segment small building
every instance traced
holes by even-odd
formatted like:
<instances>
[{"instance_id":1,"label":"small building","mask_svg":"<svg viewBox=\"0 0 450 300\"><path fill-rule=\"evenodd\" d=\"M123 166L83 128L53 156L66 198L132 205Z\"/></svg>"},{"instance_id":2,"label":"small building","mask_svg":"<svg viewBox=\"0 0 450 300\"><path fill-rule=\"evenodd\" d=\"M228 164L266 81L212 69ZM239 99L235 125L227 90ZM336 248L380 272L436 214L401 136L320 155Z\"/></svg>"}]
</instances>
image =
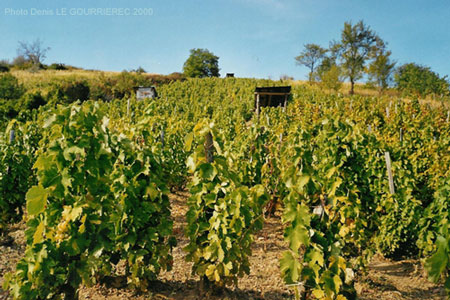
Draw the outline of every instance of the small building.
<instances>
[{"instance_id":1,"label":"small building","mask_svg":"<svg viewBox=\"0 0 450 300\"><path fill-rule=\"evenodd\" d=\"M156 87L153 86L149 87L145 87L139 86L140 87L135 87L136 95L136 99L139 100L147 99L148 98L153 99L158 98L158 93L157 95Z\"/></svg>"},{"instance_id":2,"label":"small building","mask_svg":"<svg viewBox=\"0 0 450 300\"><path fill-rule=\"evenodd\" d=\"M226 78L234 78L234 76L235 78L234 73L227 73L226 76Z\"/></svg>"},{"instance_id":3,"label":"small building","mask_svg":"<svg viewBox=\"0 0 450 300\"><path fill-rule=\"evenodd\" d=\"M280 86L278 87L256 87L254 92L255 98L255 112L259 115L261 107L282 107L285 109L290 96L291 86Z\"/></svg>"}]
</instances>

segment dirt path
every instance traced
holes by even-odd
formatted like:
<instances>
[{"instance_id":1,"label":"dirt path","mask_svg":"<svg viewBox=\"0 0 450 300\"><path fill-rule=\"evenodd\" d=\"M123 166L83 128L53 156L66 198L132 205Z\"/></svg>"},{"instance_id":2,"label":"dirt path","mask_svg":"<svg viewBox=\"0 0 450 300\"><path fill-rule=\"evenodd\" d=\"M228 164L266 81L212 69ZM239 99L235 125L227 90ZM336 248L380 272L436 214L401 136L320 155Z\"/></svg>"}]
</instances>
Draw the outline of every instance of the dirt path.
<instances>
[{"instance_id":1,"label":"dirt path","mask_svg":"<svg viewBox=\"0 0 450 300\"><path fill-rule=\"evenodd\" d=\"M116 300L132 299L183 300L205 299L198 296L198 277L191 275L191 264L184 261L183 247L189 243L183 233L187 209L186 204L187 192L180 192L171 195L172 209L172 214L174 218L174 232L178 241L178 246L173 250L174 260L174 267L172 271L160 274L159 281L152 283L152 287L147 293L137 294L133 291L126 288L126 281L121 277L113 278L109 283L89 288L83 287L80 292L80 299L93 299ZM220 295L207 297L210 299L265 299L269 300L286 299L293 299L292 292L283 283L281 279L278 260L287 246L283 239L283 230L279 216L275 216L266 220L265 228L256 236L251 259L251 274L239 280L238 288L227 289ZM372 261L366 274L360 277L355 286L358 293L358 298L362 300L379 300L416 299L443 300L447 299L442 286L437 286L428 282L418 261L408 260L395 262L376 256ZM11 227L10 234L14 239L13 245L0 246L0 287L3 279L5 273L12 270L25 249L24 233L25 225L22 223ZM5 299L6 293L0 288L0 300Z\"/></svg>"}]
</instances>

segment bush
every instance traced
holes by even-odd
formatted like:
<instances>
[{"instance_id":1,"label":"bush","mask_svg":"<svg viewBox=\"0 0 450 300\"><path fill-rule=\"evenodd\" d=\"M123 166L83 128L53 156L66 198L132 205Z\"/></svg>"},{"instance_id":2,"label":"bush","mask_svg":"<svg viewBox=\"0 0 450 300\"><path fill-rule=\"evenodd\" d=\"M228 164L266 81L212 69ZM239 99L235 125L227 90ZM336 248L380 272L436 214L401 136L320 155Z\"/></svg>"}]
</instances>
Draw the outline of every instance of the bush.
<instances>
[{"instance_id":1,"label":"bush","mask_svg":"<svg viewBox=\"0 0 450 300\"><path fill-rule=\"evenodd\" d=\"M13 59L12 64L11 64L14 68L23 70L26 69L30 68L32 65L33 64L24 57L25 56L20 55Z\"/></svg>"},{"instance_id":2,"label":"bush","mask_svg":"<svg viewBox=\"0 0 450 300\"><path fill-rule=\"evenodd\" d=\"M324 88L331 89L337 91L341 88L342 84L341 79L341 71L338 66L334 65L332 65L329 70L328 70L324 72L320 75L321 83Z\"/></svg>"},{"instance_id":3,"label":"bush","mask_svg":"<svg viewBox=\"0 0 450 300\"><path fill-rule=\"evenodd\" d=\"M8 99L6 100L16 99L20 98L23 94L24 90L23 86L19 83L17 78L11 74L7 73L7 74L0 75L0 99Z\"/></svg>"},{"instance_id":4,"label":"bush","mask_svg":"<svg viewBox=\"0 0 450 300\"><path fill-rule=\"evenodd\" d=\"M50 65L46 68L49 70L68 70L68 69L64 64L60 63L54 63Z\"/></svg>"},{"instance_id":5,"label":"bush","mask_svg":"<svg viewBox=\"0 0 450 300\"><path fill-rule=\"evenodd\" d=\"M90 88L86 80L78 79L73 79L66 81L62 82L57 89L57 96L58 100L62 100L65 103L72 103L78 100L85 101L89 99L90 92Z\"/></svg>"},{"instance_id":6,"label":"bush","mask_svg":"<svg viewBox=\"0 0 450 300\"><path fill-rule=\"evenodd\" d=\"M10 67L8 61L5 60L1 60L0 63L0 73L7 72L11 71L10 70Z\"/></svg>"},{"instance_id":7,"label":"bush","mask_svg":"<svg viewBox=\"0 0 450 300\"><path fill-rule=\"evenodd\" d=\"M25 109L31 110L39 108L41 106L45 105L47 102L47 100L42 96L40 92L37 92L33 93L28 93L26 94L22 97L23 101L23 106L27 108Z\"/></svg>"},{"instance_id":8,"label":"bush","mask_svg":"<svg viewBox=\"0 0 450 300\"><path fill-rule=\"evenodd\" d=\"M399 67L394 75L394 78L397 89L401 91L406 95L415 95L421 97L432 94L443 95L449 95L449 83L447 80L446 76L441 78L437 73L433 72L430 68L412 63L408 63Z\"/></svg>"}]
</instances>

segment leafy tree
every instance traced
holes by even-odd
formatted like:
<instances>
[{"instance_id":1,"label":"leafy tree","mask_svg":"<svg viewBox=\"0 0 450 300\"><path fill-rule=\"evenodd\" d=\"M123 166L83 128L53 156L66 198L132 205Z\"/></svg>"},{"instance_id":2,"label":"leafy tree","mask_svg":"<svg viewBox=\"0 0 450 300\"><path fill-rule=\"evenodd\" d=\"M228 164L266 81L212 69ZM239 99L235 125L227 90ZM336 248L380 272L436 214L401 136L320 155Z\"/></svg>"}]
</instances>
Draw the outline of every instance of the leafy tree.
<instances>
[{"instance_id":1,"label":"leafy tree","mask_svg":"<svg viewBox=\"0 0 450 300\"><path fill-rule=\"evenodd\" d=\"M200 78L209 77L220 77L218 63L219 57L214 55L214 54L206 49L191 49L189 57L184 64L183 69L183 73L188 77L196 77Z\"/></svg>"},{"instance_id":2,"label":"leafy tree","mask_svg":"<svg viewBox=\"0 0 450 300\"><path fill-rule=\"evenodd\" d=\"M9 73L5 73L7 74L0 75L0 99L8 99L6 100L16 99L20 98L23 94L24 93L24 89L16 77Z\"/></svg>"},{"instance_id":3,"label":"leafy tree","mask_svg":"<svg viewBox=\"0 0 450 300\"><path fill-rule=\"evenodd\" d=\"M447 76L441 77L436 73L432 71L429 67L423 66L413 63L408 63L399 67L394 75L395 84L399 90L407 94L414 94L418 96L425 96L431 94L443 94L445 95L449 93L449 83L447 80Z\"/></svg>"},{"instance_id":4,"label":"leafy tree","mask_svg":"<svg viewBox=\"0 0 450 300\"><path fill-rule=\"evenodd\" d=\"M36 39L35 41L31 43L20 41L19 42L19 46L17 50L18 56L22 56L28 61L33 63L31 64L35 65L39 66L43 60L45 60L47 53L50 49L50 47L44 47L42 42L40 39Z\"/></svg>"},{"instance_id":5,"label":"leafy tree","mask_svg":"<svg viewBox=\"0 0 450 300\"><path fill-rule=\"evenodd\" d=\"M328 50L323 48L316 44L306 44L304 49L299 56L295 57L295 59L298 65L303 65L309 68L310 72L309 73L309 82L312 83L314 79L314 73L317 67L324 58L326 53Z\"/></svg>"},{"instance_id":6,"label":"leafy tree","mask_svg":"<svg viewBox=\"0 0 450 300\"><path fill-rule=\"evenodd\" d=\"M392 81L392 77L395 67L396 62L390 60L391 51L381 50L376 54L374 59L369 66L367 71L369 75L369 80L373 82L378 86L380 93L386 89Z\"/></svg>"},{"instance_id":7,"label":"leafy tree","mask_svg":"<svg viewBox=\"0 0 450 300\"><path fill-rule=\"evenodd\" d=\"M331 46L334 56L335 54L340 61L345 77L349 78L351 85L350 94L354 94L354 84L358 79L362 78L366 63L377 49L377 45L379 45L380 38L367 26L360 20L357 24L353 25L349 22L345 22L344 27L341 34L341 38L340 42L336 42Z\"/></svg>"}]
</instances>

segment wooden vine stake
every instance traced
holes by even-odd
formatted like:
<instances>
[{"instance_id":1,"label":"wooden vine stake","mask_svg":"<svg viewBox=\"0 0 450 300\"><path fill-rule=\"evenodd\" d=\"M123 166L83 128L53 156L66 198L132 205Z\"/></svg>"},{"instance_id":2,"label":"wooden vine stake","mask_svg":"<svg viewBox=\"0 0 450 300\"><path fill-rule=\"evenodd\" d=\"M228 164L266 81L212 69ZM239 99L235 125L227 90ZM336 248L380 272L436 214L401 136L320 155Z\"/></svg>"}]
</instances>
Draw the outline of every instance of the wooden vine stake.
<instances>
[{"instance_id":1,"label":"wooden vine stake","mask_svg":"<svg viewBox=\"0 0 450 300\"><path fill-rule=\"evenodd\" d=\"M164 127L162 127L160 135L162 145L164 148L165 140L165 131Z\"/></svg>"},{"instance_id":2,"label":"wooden vine stake","mask_svg":"<svg viewBox=\"0 0 450 300\"><path fill-rule=\"evenodd\" d=\"M214 161L213 148L214 150L213 142L213 138L211 132L208 132L205 137L204 147L205 149L205 156L206 160L208 163L212 163Z\"/></svg>"},{"instance_id":3,"label":"wooden vine stake","mask_svg":"<svg viewBox=\"0 0 450 300\"><path fill-rule=\"evenodd\" d=\"M259 118L260 108L260 98L259 94L257 94L256 103L256 113L258 118Z\"/></svg>"},{"instance_id":4,"label":"wooden vine stake","mask_svg":"<svg viewBox=\"0 0 450 300\"><path fill-rule=\"evenodd\" d=\"M130 97L127 101L127 115L129 118L130 114Z\"/></svg>"},{"instance_id":5,"label":"wooden vine stake","mask_svg":"<svg viewBox=\"0 0 450 300\"><path fill-rule=\"evenodd\" d=\"M448 123L450 120L450 109L447 113L447 117L446 122Z\"/></svg>"},{"instance_id":6,"label":"wooden vine stake","mask_svg":"<svg viewBox=\"0 0 450 300\"><path fill-rule=\"evenodd\" d=\"M15 139L15 130L11 130L10 133L9 140L11 144Z\"/></svg>"},{"instance_id":7,"label":"wooden vine stake","mask_svg":"<svg viewBox=\"0 0 450 300\"><path fill-rule=\"evenodd\" d=\"M391 194L395 194L395 190L393 178L391 166L391 160L389 152L385 152L385 157L387 169L388 174L389 186L390 192Z\"/></svg>"}]
</instances>

